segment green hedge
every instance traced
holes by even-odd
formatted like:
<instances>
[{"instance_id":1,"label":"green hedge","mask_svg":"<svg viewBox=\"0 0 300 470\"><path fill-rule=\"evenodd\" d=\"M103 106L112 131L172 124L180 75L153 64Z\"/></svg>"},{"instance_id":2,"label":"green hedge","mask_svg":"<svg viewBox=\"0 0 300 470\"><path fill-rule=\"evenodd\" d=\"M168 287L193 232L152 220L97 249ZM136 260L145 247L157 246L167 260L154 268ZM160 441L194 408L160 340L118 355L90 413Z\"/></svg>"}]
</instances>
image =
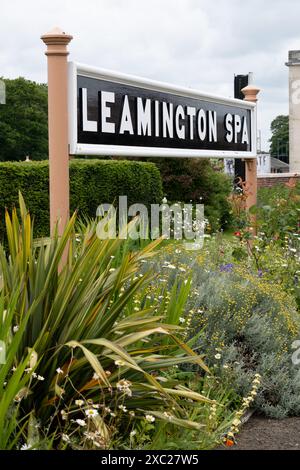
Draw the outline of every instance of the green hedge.
<instances>
[{"instance_id":1,"label":"green hedge","mask_svg":"<svg viewBox=\"0 0 300 470\"><path fill-rule=\"evenodd\" d=\"M74 160L70 160L70 199L71 211L78 209L79 214L91 217L95 217L97 206L102 203L111 203L117 200L118 196L127 195L129 205L133 203L143 203L148 206L152 203L160 203L162 199L162 184L159 171L154 164L146 162L99 160ZM40 162L12 162L0 163L0 237L3 238L4 232L4 216L6 207L10 209L18 203L18 190L22 192L29 210L35 218L35 235L40 236L48 235L49 229L49 170L47 161Z\"/></svg>"}]
</instances>

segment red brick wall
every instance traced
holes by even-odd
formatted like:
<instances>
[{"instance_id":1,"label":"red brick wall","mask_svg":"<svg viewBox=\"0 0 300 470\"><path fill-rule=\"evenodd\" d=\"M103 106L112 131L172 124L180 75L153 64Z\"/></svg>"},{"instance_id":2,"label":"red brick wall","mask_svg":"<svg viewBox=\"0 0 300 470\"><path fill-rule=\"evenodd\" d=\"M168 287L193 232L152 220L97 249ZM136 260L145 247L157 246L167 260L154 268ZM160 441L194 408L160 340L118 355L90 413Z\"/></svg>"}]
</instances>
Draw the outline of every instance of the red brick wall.
<instances>
[{"instance_id":1,"label":"red brick wall","mask_svg":"<svg viewBox=\"0 0 300 470\"><path fill-rule=\"evenodd\" d=\"M300 175L298 174L280 173L282 174L275 174L259 175L257 179L257 184L258 188L263 187L271 187L277 184L282 184L286 183L292 178L298 180L296 181L300 181Z\"/></svg>"}]
</instances>

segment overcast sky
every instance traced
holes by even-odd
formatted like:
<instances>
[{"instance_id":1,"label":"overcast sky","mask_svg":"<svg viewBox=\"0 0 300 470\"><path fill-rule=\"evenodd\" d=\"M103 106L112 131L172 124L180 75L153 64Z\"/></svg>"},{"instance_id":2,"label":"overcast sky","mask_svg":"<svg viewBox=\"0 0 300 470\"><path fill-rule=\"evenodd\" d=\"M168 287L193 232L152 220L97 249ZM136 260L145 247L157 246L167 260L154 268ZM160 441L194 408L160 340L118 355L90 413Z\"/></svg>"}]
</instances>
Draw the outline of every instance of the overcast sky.
<instances>
[{"instance_id":1,"label":"overcast sky","mask_svg":"<svg viewBox=\"0 0 300 470\"><path fill-rule=\"evenodd\" d=\"M254 83L262 89L259 102L259 127L262 132L263 149L267 151L271 120L279 114L288 114L288 69L285 65L289 49L300 49L300 0L252 0L247 2L239 0L42 0L1 0L0 11L0 76L13 78L20 76L40 82L46 82L46 59L43 53L45 47L39 37L57 25L75 37L70 45L71 59L88 64L169 82L227 96L233 96L233 75L254 72Z\"/></svg>"}]
</instances>

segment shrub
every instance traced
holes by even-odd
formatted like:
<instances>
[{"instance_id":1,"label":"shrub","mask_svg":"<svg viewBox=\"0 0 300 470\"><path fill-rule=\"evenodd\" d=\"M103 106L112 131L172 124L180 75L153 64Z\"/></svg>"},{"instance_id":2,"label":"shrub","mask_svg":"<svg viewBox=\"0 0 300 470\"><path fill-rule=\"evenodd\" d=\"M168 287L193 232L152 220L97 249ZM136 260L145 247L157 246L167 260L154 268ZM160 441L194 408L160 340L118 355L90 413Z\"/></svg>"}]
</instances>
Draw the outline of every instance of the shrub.
<instances>
[{"instance_id":1,"label":"shrub","mask_svg":"<svg viewBox=\"0 0 300 470\"><path fill-rule=\"evenodd\" d=\"M258 205L256 211L255 210L259 230L264 233L268 240L274 238L284 241L284 237L298 231L300 226L300 212L299 208L300 198L300 184L290 179L289 183L277 185L271 188L261 188L258 193Z\"/></svg>"},{"instance_id":2,"label":"shrub","mask_svg":"<svg viewBox=\"0 0 300 470\"><path fill-rule=\"evenodd\" d=\"M209 159L193 158L147 158L146 160L154 163L159 169L162 179L164 196L172 203L177 202L196 203L200 203L204 204L205 215L209 220L212 230L215 231L223 228L230 223L230 206L228 199L231 189L231 182L229 177L222 172L216 170L216 165L213 166ZM130 157L130 160L138 160L138 158Z\"/></svg>"},{"instance_id":3,"label":"shrub","mask_svg":"<svg viewBox=\"0 0 300 470\"><path fill-rule=\"evenodd\" d=\"M12 414L17 415L21 428L29 416L40 423L40 432L36 430L36 440L29 445L40 446L39 434L43 432L55 439L55 445L64 445L64 434L77 432L72 448L78 448L83 441L89 447L108 448L113 438L123 438L134 425L148 420L151 424L155 417L166 422L196 430L202 427L201 423L187 419L187 409L198 403L217 404L212 400L184 387L174 378L161 380L159 374L165 373L175 365L189 360L208 370L201 358L176 337L177 326L161 322L163 310L155 314L151 301L145 297L138 306L134 301L134 296L146 288L151 272L144 276L138 275L141 260L148 258L159 241L154 242L143 249L119 258L118 252L127 241L120 239L99 240L96 235L96 222L91 222L79 235L74 232L75 216L72 217L60 238L56 232L51 239L33 240L32 222L22 199L20 199L21 222L14 208L11 218L6 212L6 224L9 248L6 253L0 243L1 312L0 336L7 346L7 362L0 366L0 448L15 447L19 429L10 423ZM64 250L68 251L67 261L62 265ZM175 303L177 292L169 299ZM135 220L128 225L133 229Z\"/></svg>"},{"instance_id":4,"label":"shrub","mask_svg":"<svg viewBox=\"0 0 300 470\"><path fill-rule=\"evenodd\" d=\"M195 289L198 293L196 307L200 312L195 314L193 321L193 334L204 328L205 333L198 344L201 350L208 351L208 364L218 364L221 377L224 373L223 365L227 365L231 370L234 382L238 390L242 393L248 388L253 373L259 373L262 377L262 388L256 399L256 407L270 416L283 417L287 415L300 413L300 381L296 379L297 369L291 362L293 340L299 335L300 319L293 299L281 289L279 285L273 285L263 279L240 268L222 272L200 273L197 284L202 286ZM222 360L215 360L219 351Z\"/></svg>"},{"instance_id":5,"label":"shrub","mask_svg":"<svg viewBox=\"0 0 300 470\"><path fill-rule=\"evenodd\" d=\"M220 259L212 262L207 248L198 254L189 255L181 248L168 247L169 255L164 254L156 269L160 271L171 271L173 277L180 272L185 279L192 268L192 288L186 306L186 310L182 320L189 328L188 338L200 353L206 354L205 360L214 373L220 376L223 383L228 374L237 392L244 394L249 390L251 382L256 373L262 375L262 385L255 402L255 407L272 417L281 417L300 414L300 375L297 367L291 361L293 351L292 346L293 341L299 338L300 326L300 319L295 300L276 283L260 272L251 272L246 262L237 266L230 262L223 263ZM170 276L168 282L173 282Z\"/></svg>"},{"instance_id":6,"label":"shrub","mask_svg":"<svg viewBox=\"0 0 300 470\"><path fill-rule=\"evenodd\" d=\"M117 200L118 196L128 195L128 204L140 202L148 206L152 203L160 203L162 198L162 187L159 172L154 164L141 162L96 160L70 160L70 197L71 211L78 210L80 216L95 217L97 206L102 203L112 203ZM5 207L10 209L17 204L19 190L25 195L28 207L31 213L36 219L35 232L37 236L47 235L49 230L49 194L48 189L49 181L47 160L42 162L18 163L0 163L0 236L3 237L5 231L4 226L4 217Z\"/></svg>"},{"instance_id":7,"label":"shrub","mask_svg":"<svg viewBox=\"0 0 300 470\"><path fill-rule=\"evenodd\" d=\"M172 201L203 203L206 217L208 218L213 230L214 231L226 226L229 222L230 216L230 207L228 201L228 197L231 190L231 183L229 177L223 173L215 171L208 160L188 158L166 159L157 159L155 162L160 170L163 182L163 188L166 198Z\"/></svg>"},{"instance_id":8,"label":"shrub","mask_svg":"<svg viewBox=\"0 0 300 470\"><path fill-rule=\"evenodd\" d=\"M231 250L232 259L239 260L248 258L248 263L261 272L268 281L279 285L286 291L294 296L299 308L300 304L300 285L299 281L300 267L300 210L299 206L300 198L300 185L292 179L287 183L269 188L260 188L257 207L251 208L251 213L255 214L255 221L256 233L249 229L249 225L253 225L254 220L248 217L243 210L239 210L244 201L244 194L235 194L231 199L235 216L238 242L235 242L235 248L232 241L223 252L229 254Z\"/></svg>"}]
</instances>

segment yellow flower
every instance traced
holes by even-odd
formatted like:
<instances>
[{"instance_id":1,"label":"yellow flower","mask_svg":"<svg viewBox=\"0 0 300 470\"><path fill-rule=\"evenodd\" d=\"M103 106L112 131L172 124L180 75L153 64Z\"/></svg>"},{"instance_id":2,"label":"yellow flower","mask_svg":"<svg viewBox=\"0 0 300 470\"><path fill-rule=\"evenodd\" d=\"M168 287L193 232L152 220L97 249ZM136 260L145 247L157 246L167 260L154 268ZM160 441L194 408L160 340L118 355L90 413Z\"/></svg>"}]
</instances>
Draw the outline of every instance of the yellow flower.
<instances>
[{"instance_id":1,"label":"yellow flower","mask_svg":"<svg viewBox=\"0 0 300 470\"><path fill-rule=\"evenodd\" d=\"M236 427L238 427L241 423L241 421L240 420L236 418L236 419L233 420L232 425Z\"/></svg>"}]
</instances>

